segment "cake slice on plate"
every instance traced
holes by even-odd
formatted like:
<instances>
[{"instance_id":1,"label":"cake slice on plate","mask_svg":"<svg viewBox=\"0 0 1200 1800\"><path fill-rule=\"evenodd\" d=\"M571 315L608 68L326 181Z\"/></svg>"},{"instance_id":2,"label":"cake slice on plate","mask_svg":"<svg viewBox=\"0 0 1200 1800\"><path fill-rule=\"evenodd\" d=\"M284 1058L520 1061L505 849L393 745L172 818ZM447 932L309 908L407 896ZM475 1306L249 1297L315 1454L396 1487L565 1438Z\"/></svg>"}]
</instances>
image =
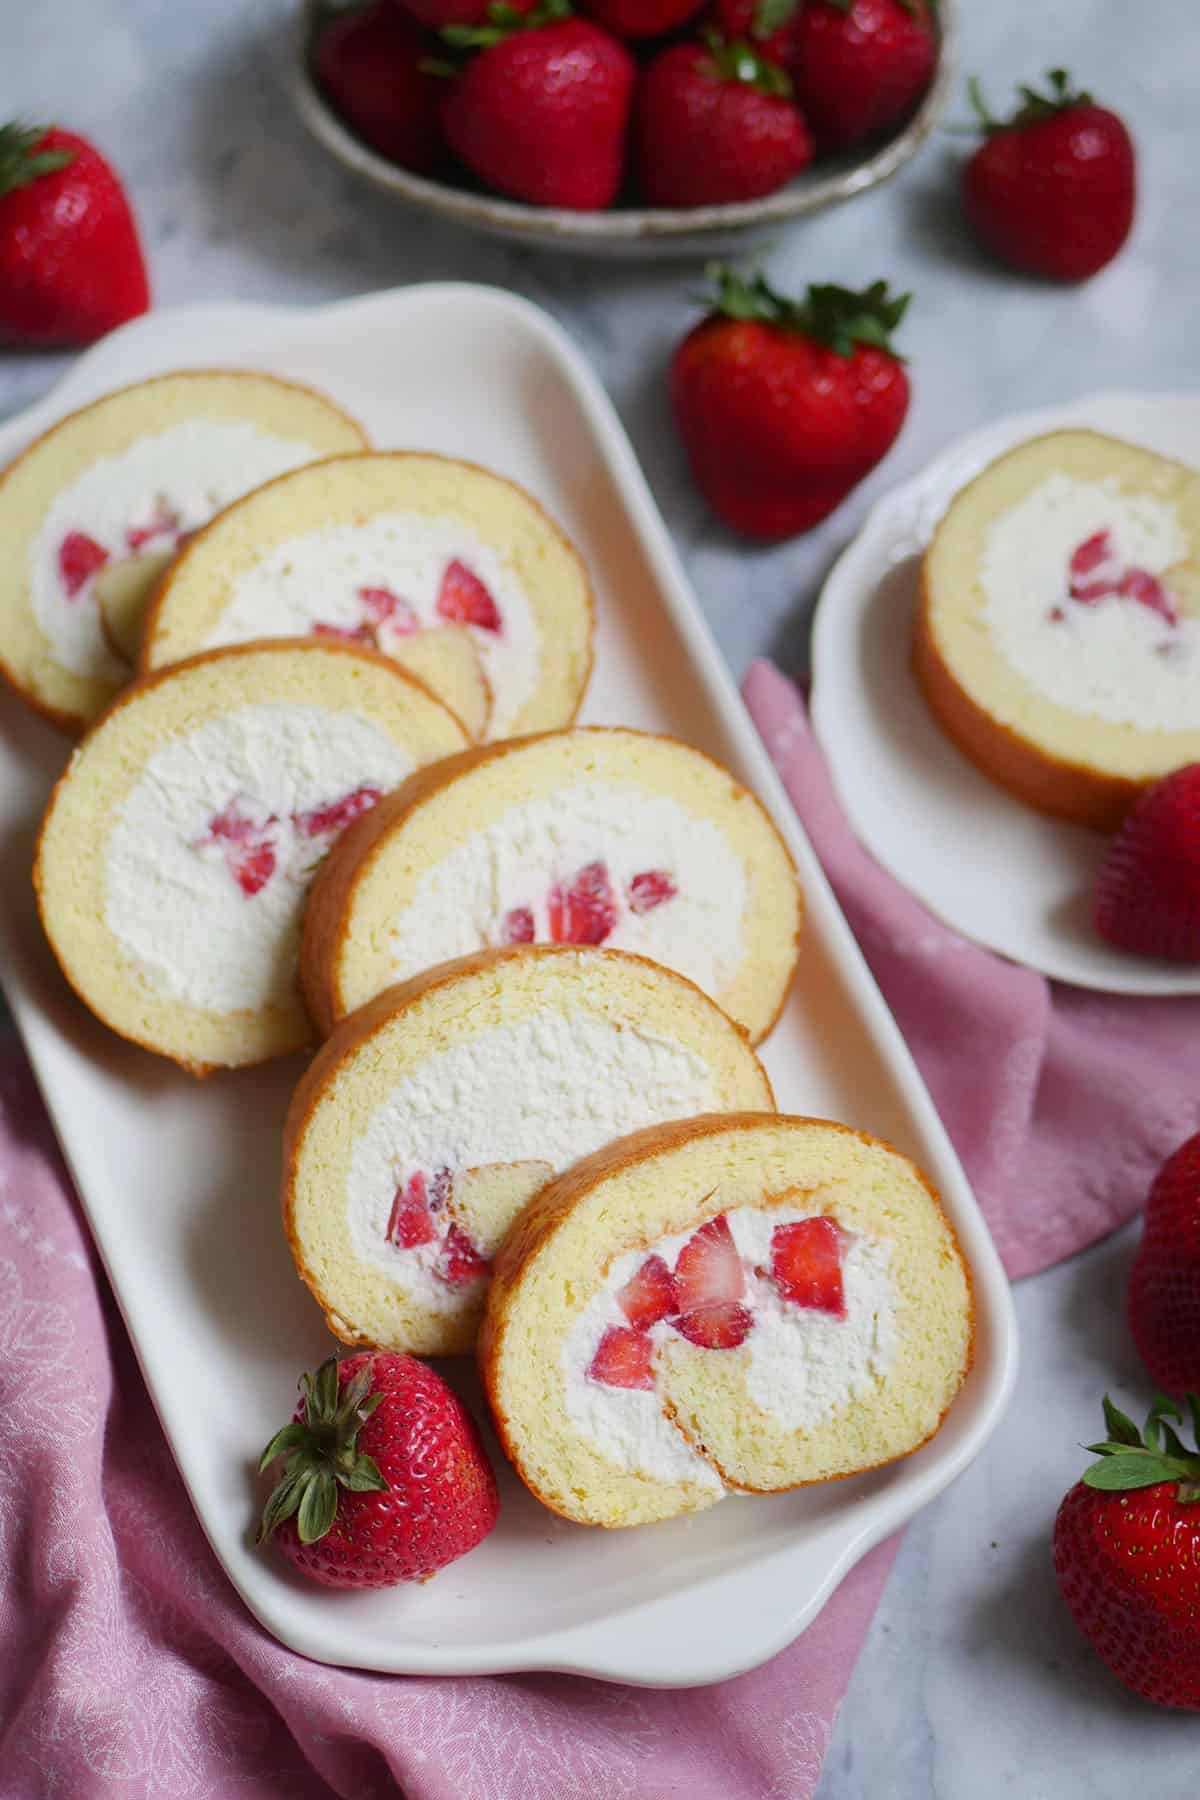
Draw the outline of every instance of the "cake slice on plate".
<instances>
[{"instance_id":1,"label":"cake slice on plate","mask_svg":"<svg viewBox=\"0 0 1200 1800\"><path fill-rule=\"evenodd\" d=\"M218 510L262 482L312 460L364 447L363 429L330 401L308 388L269 376L239 371L189 371L158 376L110 394L60 421L25 450L0 477L0 672L30 705L70 732L83 731L129 678L148 592L183 540Z\"/></svg>"},{"instance_id":2,"label":"cake slice on plate","mask_svg":"<svg viewBox=\"0 0 1200 1800\"><path fill-rule=\"evenodd\" d=\"M796 874L779 834L754 796L720 765L678 740L622 729L583 729L483 747L420 772L342 838L318 877L306 913L300 973L310 1011L322 1031L385 987L446 959L510 942L573 942L629 950L674 968L697 982L758 1042L777 1018L795 965L803 904Z\"/></svg>"},{"instance_id":3,"label":"cake slice on plate","mask_svg":"<svg viewBox=\"0 0 1200 1800\"><path fill-rule=\"evenodd\" d=\"M312 1031L297 991L296 961L304 896L315 869L341 830L422 763L462 748L467 736L454 716L415 678L373 653L314 643L269 643L210 653L130 684L84 740L51 796L40 837L34 875L43 926L68 980L92 1011L120 1034L199 1073L276 1056L307 1043Z\"/></svg>"},{"instance_id":4,"label":"cake slice on plate","mask_svg":"<svg viewBox=\"0 0 1200 1800\"><path fill-rule=\"evenodd\" d=\"M969 1275L936 1193L914 1164L886 1144L831 1122L783 1116L702 1117L648 1129L600 1150L544 1188L523 1212L497 1254L478 1350L486 1388L505 1450L532 1492L565 1517L592 1524L626 1527L709 1506L727 1491L772 1492L860 1472L911 1453L936 1432L971 1365L973 1316Z\"/></svg>"},{"instance_id":5,"label":"cake slice on plate","mask_svg":"<svg viewBox=\"0 0 1200 1800\"><path fill-rule=\"evenodd\" d=\"M493 1252L528 1199L553 1175L613 1138L646 1124L702 1112L774 1105L768 1078L741 1032L700 990L679 975L624 952L563 946L489 950L439 967L383 993L341 1022L304 1075L291 1104L285 1135L283 1212L297 1268L343 1341L426 1354L469 1352L474 1342Z\"/></svg>"}]
</instances>

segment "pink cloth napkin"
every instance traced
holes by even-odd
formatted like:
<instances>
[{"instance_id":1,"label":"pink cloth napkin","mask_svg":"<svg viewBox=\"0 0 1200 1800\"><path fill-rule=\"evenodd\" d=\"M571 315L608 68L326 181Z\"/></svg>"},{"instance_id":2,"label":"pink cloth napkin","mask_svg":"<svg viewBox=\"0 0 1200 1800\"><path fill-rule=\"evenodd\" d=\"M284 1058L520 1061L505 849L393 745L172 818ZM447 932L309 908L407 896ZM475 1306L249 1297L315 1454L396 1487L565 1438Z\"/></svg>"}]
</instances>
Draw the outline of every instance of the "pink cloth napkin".
<instances>
[{"instance_id":1,"label":"pink cloth napkin","mask_svg":"<svg viewBox=\"0 0 1200 1800\"><path fill-rule=\"evenodd\" d=\"M0 1050L0 1783L6 1800L171 1800L212 1795L235 1800L385 1800L727 1800L810 1800L844 1689L896 1550L893 1539L854 1570L805 1636L763 1668L711 1690L655 1693L554 1676L428 1680L380 1677L317 1666L280 1648L245 1614L208 1549L167 1451L20 1050L11 1039ZM1112 1001L1057 988L962 943L895 888L853 841L838 811L795 690L767 665L756 666L745 685L748 702L967 1165L1011 1272L1033 1271L1105 1233L1138 1206L1155 1162L1200 1122L1196 1059L1200 1003Z\"/></svg>"}]
</instances>

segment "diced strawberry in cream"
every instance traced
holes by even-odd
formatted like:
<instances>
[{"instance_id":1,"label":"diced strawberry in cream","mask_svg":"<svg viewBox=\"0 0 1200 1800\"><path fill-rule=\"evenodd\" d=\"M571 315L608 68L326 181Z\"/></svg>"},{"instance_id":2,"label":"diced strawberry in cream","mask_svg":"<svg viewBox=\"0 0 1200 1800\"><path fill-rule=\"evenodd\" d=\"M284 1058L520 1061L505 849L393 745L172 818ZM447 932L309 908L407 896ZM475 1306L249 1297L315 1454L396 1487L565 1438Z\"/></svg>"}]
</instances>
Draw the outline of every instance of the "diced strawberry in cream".
<instances>
[{"instance_id":1,"label":"diced strawberry in cream","mask_svg":"<svg viewBox=\"0 0 1200 1800\"><path fill-rule=\"evenodd\" d=\"M610 1326L604 1331L588 1370L589 1378L601 1384L629 1389L652 1390L655 1385L653 1369L653 1342L645 1332L620 1326Z\"/></svg>"},{"instance_id":2,"label":"diced strawberry in cream","mask_svg":"<svg viewBox=\"0 0 1200 1800\"><path fill-rule=\"evenodd\" d=\"M617 902L606 865L602 862L594 862L579 870L568 885L556 884L550 892L548 904L550 935L553 942L592 946L602 944L617 924Z\"/></svg>"},{"instance_id":3,"label":"diced strawberry in cream","mask_svg":"<svg viewBox=\"0 0 1200 1800\"><path fill-rule=\"evenodd\" d=\"M385 624L396 636L412 635L420 630L420 620L415 610L409 602L385 586L360 586L356 593L363 606L367 619L377 628Z\"/></svg>"},{"instance_id":4,"label":"diced strawberry in cream","mask_svg":"<svg viewBox=\"0 0 1200 1800\"><path fill-rule=\"evenodd\" d=\"M502 942L509 945L531 943L535 941L535 923L533 911L527 907L518 907L510 910L504 917L501 932Z\"/></svg>"},{"instance_id":5,"label":"diced strawberry in cream","mask_svg":"<svg viewBox=\"0 0 1200 1800\"><path fill-rule=\"evenodd\" d=\"M361 645L371 648L377 647L376 631L370 624L361 624L344 626L321 621L313 623L310 635L329 640Z\"/></svg>"},{"instance_id":6,"label":"diced strawberry in cream","mask_svg":"<svg viewBox=\"0 0 1200 1800\"><path fill-rule=\"evenodd\" d=\"M59 548L58 559L59 575L68 598L75 597L109 560L109 553L105 548L85 533L74 531L65 536Z\"/></svg>"},{"instance_id":7,"label":"diced strawberry in cream","mask_svg":"<svg viewBox=\"0 0 1200 1800\"><path fill-rule=\"evenodd\" d=\"M313 837L339 833L373 807L382 796L382 791L372 785L366 784L338 800L292 816L298 830L306 836Z\"/></svg>"},{"instance_id":8,"label":"diced strawberry in cream","mask_svg":"<svg viewBox=\"0 0 1200 1800\"><path fill-rule=\"evenodd\" d=\"M252 898L264 888L270 880L276 868L276 849L270 842L236 849L230 856L230 867L239 886L247 898Z\"/></svg>"},{"instance_id":9,"label":"diced strawberry in cream","mask_svg":"<svg viewBox=\"0 0 1200 1800\"><path fill-rule=\"evenodd\" d=\"M753 1326L753 1315L746 1307L735 1301L719 1301L705 1305L683 1314L673 1321L674 1329L691 1342L706 1349L719 1350L736 1348L745 1340Z\"/></svg>"},{"instance_id":10,"label":"diced strawberry in cream","mask_svg":"<svg viewBox=\"0 0 1200 1800\"><path fill-rule=\"evenodd\" d=\"M618 1304L632 1326L645 1330L679 1310L675 1280L662 1256L651 1254L617 1294Z\"/></svg>"},{"instance_id":11,"label":"diced strawberry in cream","mask_svg":"<svg viewBox=\"0 0 1200 1800\"><path fill-rule=\"evenodd\" d=\"M1106 528L1089 537L1077 547L1070 558L1069 569L1072 580L1092 573L1113 556L1111 533Z\"/></svg>"},{"instance_id":12,"label":"diced strawberry in cream","mask_svg":"<svg viewBox=\"0 0 1200 1800\"><path fill-rule=\"evenodd\" d=\"M402 1249L412 1249L433 1241L436 1233L427 1198L426 1178L422 1172L416 1171L405 1184L398 1184L390 1213L386 1234L387 1241Z\"/></svg>"},{"instance_id":13,"label":"diced strawberry in cream","mask_svg":"<svg viewBox=\"0 0 1200 1800\"><path fill-rule=\"evenodd\" d=\"M798 1305L826 1312L838 1317L846 1317L842 1268L843 1231L836 1221L826 1217L815 1217L779 1226L772 1235L772 1272L776 1285L784 1298Z\"/></svg>"},{"instance_id":14,"label":"diced strawberry in cream","mask_svg":"<svg viewBox=\"0 0 1200 1800\"><path fill-rule=\"evenodd\" d=\"M1137 568L1130 568L1123 574L1117 589L1118 594L1126 598L1131 598L1161 616L1172 625L1177 624L1177 613L1161 581L1150 572Z\"/></svg>"},{"instance_id":15,"label":"diced strawberry in cream","mask_svg":"<svg viewBox=\"0 0 1200 1800\"><path fill-rule=\"evenodd\" d=\"M679 1251L674 1274L679 1312L687 1314L711 1304L739 1300L745 1289L744 1271L727 1220L723 1213L696 1230Z\"/></svg>"},{"instance_id":16,"label":"diced strawberry in cream","mask_svg":"<svg viewBox=\"0 0 1200 1800\"><path fill-rule=\"evenodd\" d=\"M464 1285L482 1278L490 1271L490 1263L477 1250L465 1232L456 1223L450 1223L437 1273L442 1279L454 1286Z\"/></svg>"},{"instance_id":17,"label":"diced strawberry in cream","mask_svg":"<svg viewBox=\"0 0 1200 1800\"><path fill-rule=\"evenodd\" d=\"M496 603L486 585L460 560L454 559L449 564L443 576L436 604L436 610L439 616L448 620L472 625L494 632L502 630L502 619Z\"/></svg>"},{"instance_id":18,"label":"diced strawberry in cream","mask_svg":"<svg viewBox=\"0 0 1200 1800\"><path fill-rule=\"evenodd\" d=\"M630 881L627 894L629 908L636 915L643 915L675 897L679 891L670 875L660 869L637 873Z\"/></svg>"}]
</instances>

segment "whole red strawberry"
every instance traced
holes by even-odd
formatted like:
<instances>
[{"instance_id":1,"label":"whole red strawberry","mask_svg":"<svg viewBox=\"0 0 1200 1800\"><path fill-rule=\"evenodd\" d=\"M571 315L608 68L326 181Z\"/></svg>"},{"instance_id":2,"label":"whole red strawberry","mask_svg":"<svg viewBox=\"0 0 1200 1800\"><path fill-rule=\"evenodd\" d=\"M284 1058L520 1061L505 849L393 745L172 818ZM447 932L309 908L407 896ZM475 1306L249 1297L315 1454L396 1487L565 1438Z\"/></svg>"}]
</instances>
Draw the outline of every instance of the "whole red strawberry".
<instances>
[{"instance_id":1,"label":"whole red strawberry","mask_svg":"<svg viewBox=\"0 0 1200 1800\"><path fill-rule=\"evenodd\" d=\"M625 40L649 39L663 35L680 27L701 10L703 0L579 0L581 9L604 29Z\"/></svg>"},{"instance_id":2,"label":"whole red strawberry","mask_svg":"<svg viewBox=\"0 0 1200 1800\"><path fill-rule=\"evenodd\" d=\"M1143 1235L1131 1274L1127 1300L1129 1324L1137 1349L1157 1388L1174 1395L1200 1391L1200 1136L1199 1132L1177 1149L1159 1171L1146 1202Z\"/></svg>"},{"instance_id":3,"label":"whole red strawberry","mask_svg":"<svg viewBox=\"0 0 1200 1800\"><path fill-rule=\"evenodd\" d=\"M447 26L478 26L486 23L497 5L497 0L394 0L408 14L428 28L438 31ZM501 0L502 10L518 16L530 13L541 0Z\"/></svg>"},{"instance_id":4,"label":"whole red strawberry","mask_svg":"<svg viewBox=\"0 0 1200 1800\"><path fill-rule=\"evenodd\" d=\"M398 165L426 174L436 165L441 142L439 112L444 82L424 67L429 52L420 29L386 0L376 0L376 4L335 16L319 35L313 53L313 70L321 86L344 119L362 140Z\"/></svg>"},{"instance_id":5,"label":"whole red strawberry","mask_svg":"<svg viewBox=\"0 0 1200 1800\"><path fill-rule=\"evenodd\" d=\"M625 139L636 74L635 62L625 47L589 21L572 17L566 0L545 0L529 17L477 28L449 27L442 35L454 47L478 50L451 85L442 105L444 135L463 162L480 178L499 191L531 203L584 211L603 209L615 199L623 173Z\"/></svg>"},{"instance_id":6,"label":"whole red strawberry","mask_svg":"<svg viewBox=\"0 0 1200 1800\"><path fill-rule=\"evenodd\" d=\"M937 43L929 0L806 0L797 24L795 57L792 66L796 98L822 148L839 148L885 132L913 107L929 84L937 59Z\"/></svg>"},{"instance_id":7,"label":"whole red strawberry","mask_svg":"<svg viewBox=\"0 0 1200 1800\"><path fill-rule=\"evenodd\" d=\"M986 136L965 167L964 202L969 220L982 241L1000 259L1020 269L1066 283L1085 280L1106 265L1119 252L1132 227L1136 202L1136 157L1130 134L1118 115L1095 104L1089 93L1072 91L1067 73L1060 69L1049 72L1050 95L1042 95L1028 87L1021 87L1022 105L1008 122L997 122L988 112L977 81L969 84L969 92Z\"/></svg>"},{"instance_id":8,"label":"whole red strawberry","mask_svg":"<svg viewBox=\"0 0 1200 1800\"><path fill-rule=\"evenodd\" d=\"M1137 1694L1163 1705L1200 1711L1200 1454L1187 1450L1169 1420L1184 1417L1174 1403L1160 1397L1151 1411L1144 1434L1106 1398L1103 1402L1108 1439L1089 1447L1101 1458L1064 1497L1054 1527L1054 1563L1061 1593L1084 1635L1116 1676ZM1193 1429L1200 1446L1200 1398L1188 1396Z\"/></svg>"},{"instance_id":9,"label":"whole red strawberry","mask_svg":"<svg viewBox=\"0 0 1200 1800\"><path fill-rule=\"evenodd\" d=\"M1182 963L1200 962L1200 763L1193 763L1169 774L1141 794L1131 807L1101 863L1093 888L1092 917L1096 932L1119 948L1138 954Z\"/></svg>"},{"instance_id":10,"label":"whole red strawberry","mask_svg":"<svg viewBox=\"0 0 1200 1800\"><path fill-rule=\"evenodd\" d=\"M884 455L900 431L909 403L909 383L901 361L891 348L891 334L905 314L909 296L890 298L884 281L860 293L835 286L810 286L803 301L777 295L761 275L746 279L725 268L716 270L715 306L676 350L671 369L671 394L675 418L696 479L714 511L734 529L767 542L805 531L829 514Z\"/></svg>"},{"instance_id":11,"label":"whole red strawberry","mask_svg":"<svg viewBox=\"0 0 1200 1800\"><path fill-rule=\"evenodd\" d=\"M709 16L712 27L729 40L749 40L758 54L786 68L791 68L797 52L800 0L712 0Z\"/></svg>"},{"instance_id":12,"label":"whole red strawberry","mask_svg":"<svg viewBox=\"0 0 1200 1800\"><path fill-rule=\"evenodd\" d=\"M803 119L790 100L791 85L786 73L743 41L726 42L712 33L705 43L684 43L664 50L644 69L638 96L635 125L639 179L646 198L655 206L688 207L750 200L776 191L811 161L812 144Z\"/></svg>"},{"instance_id":13,"label":"whole red strawberry","mask_svg":"<svg viewBox=\"0 0 1200 1800\"><path fill-rule=\"evenodd\" d=\"M10 123L0 127L0 338L31 346L90 343L120 324L146 311L150 300L147 274L134 218L118 176L91 143L72 132Z\"/></svg>"},{"instance_id":14,"label":"whole red strawberry","mask_svg":"<svg viewBox=\"0 0 1200 1800\"><path fill-rule=\"evenodd\" d=\"M370 1588L424 1580L478 1545L494 1526L500 1508L494 1478L475 1426L459 1399L429 1367L410 1356L376 1351L324 1362L314 1376L301 1377L302 1398L290 1423L274 1436L262 1454L260 1470L283 1457L283 1472L265 1507L258 1535L260 1543L272 1535L285 1556L312 1579L333 1587Z\"/></svg>"}]
</instances>

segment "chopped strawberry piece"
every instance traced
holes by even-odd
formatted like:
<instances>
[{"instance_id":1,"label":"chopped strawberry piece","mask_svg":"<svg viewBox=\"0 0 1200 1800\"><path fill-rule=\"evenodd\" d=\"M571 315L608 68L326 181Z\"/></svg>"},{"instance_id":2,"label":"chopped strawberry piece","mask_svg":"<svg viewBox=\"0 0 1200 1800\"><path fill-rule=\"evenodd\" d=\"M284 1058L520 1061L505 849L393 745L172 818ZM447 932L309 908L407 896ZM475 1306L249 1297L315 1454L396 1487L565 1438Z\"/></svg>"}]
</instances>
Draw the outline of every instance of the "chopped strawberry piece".
<instances>
[{"instance_id":1,"label":"chopped strawberry piece","mask_svg":"<svg viewBox=\"0 0 1200 1800\"><path fill-rule=\"evenodd\" d=\"M362 603L368 619L376 626L386 623L396 635L406 636L414 634L421 629L420 620L415 610L409 602L385 586L362 586L357 590L358 598Z\"/></svg>"},{"instance_id":2,"label":"chopped strawberry piece","mask_svg":"<svg viewBox=\"0 0 1200 1800\"><path fill-rule=\"evenodd\" d=\"M606 865L596 861L579 870L568 887L556 883L549 894L549 922L552 942L599 946L617 924L617 902Z\"/></svg>"},{"instance_id":3,"label":"chopped strawberry piece","mask_svg":"<svg viewBox=\"0 0 1200 1800\"><path fill-rule=\"evenodd\" d=\"M632 1326L645 1329L679 1311L675 1280L662 1257L652 1253L616 1295L619 1305Z\"/></svg>"},{"instance_id":4,"label":"chopped strawberry piece","mask_svg":"<svg viewBox=\"0 0 1200 1800\"><path fill-rule=\"evenodd\" d=\"M753 1325L753 1316L746 1307L735 1301L720 1301L707 1304L685 1313L673 1321L674 1328L690 1342L707 1349L720 1350L736 1348L745 1340Z\"/></svg>"},{"instance_id":5,"label":"chopped strawberry piece","mask_svg":"<svg viewBox=\"0 0 1200 1800\"><path fill-rule=\"evenodd\" d=\"M1114 580L1106 578L1100 578L1092 582L1072 581L1070 592L1071 598L1083 604L1092 604L1118 592L1117 586Z\"/></svg>"},{"instance_id":6,"label":"chopped strawberry piece","mask_svg":"<svg viewBox=\"0 0 1200 1800\"><path fill-rule=\"evenodd\" d=\"M844 1235L840 1226L831 1218L816 1217L778 1226L772 1236L772 1274L781 1295L798 1305L822 1311L844 1318L846 1313L841 1259Z\"/></svg>"},{"instance_id":7,"label":"chopped strawberry piece","mask_svg":"<svg viewBox=\"0 0 1200 1800\"><path fill-rule=\"evenodd\" d=\"M655 1387L653 1368L653 1342L645 1332L620 1326L612 1326L605 1329L588 1370L589 1378L603 1384L628 1389L651 1390Z\"/></svg>"},{"instance_id":8,"label":"chopped strawberry piece","mask_svg":"<svg viewBox=\"0 0 1200 1800\"><path fill-rule=\"evenodd\" d=\"M305 835L311 837L339 833L373 807L382 796L382 789L366 784L338 800L321 807L293 815L295 826Z\"/></svg>"},{"instance_id":9,"label":"chopped strawberry piece","mask_svg":"<svg viewBox=\"0 0 1200 1800\"><path fill-rule=\"evenodd\" d=\"M386 1240L402 1249L412 1249L433 1241L436 1235L427 1198L426 1177L418 1170L409 1178L408 1182L397 1186L388 1222Z\"/></svg>"},{"instance_id":10,"label":"chopped strawberry piece","mask_svg":"<svg viewBox=\"0 0 1200 1800\"><path fill-rule=\"evenodd\" d=\"M276 867L276 850L272 843L265 842L238 850L231 858L230 865L239 886L247 898L253 897L263 889L271 879Z\"/></svg>"},{"instance_id":11,"label":"chopped strawberry piece","mask_svg":"<svg viewBox=\"0 0 1200 1800\"><path fill-rule=\"evenodd\" d=\"M497 633L503 628L500 612L488 588L464 563L456 559L450 562L443 576L435 610L443 618L477 626Z\"/></svg>"},{"instance_id":12,"label":"chopped strawberry piece","mask_svg":"<svg viewBox=\"0 0 1200 1800\"><path fill-rule=\"evenodd\" d=\"M660 869L639 873L631 879L628 890L628 903L631 911L636 915L644 914L677 896L678 890L670 875Z\"/></svg>"},{"instance_id":13,"label":"chopped strawberry piece","mask_svg":"<svg viewBox=\"0 0 1200 1800\"><path fill-rule=\"evenodd\" d=\"M442 1257L437 1272L441 1278L452 1285L464 1285L485 1276L490 1270L490 1262L480 1255L465 1232L456 1224L452 1223L449 1228L443 1249Z\"/></svg>"},{"instance_id":14,"label":"chopped strawberry piece","mask_svg":"<svg viewBox=\"0 0 1200 1800\"><path fill-rule=\"evenodd\" d=\"M105 548L85 533L73 531L65 536L59 548L58 559L59 575L68 598L75 597L108 561L109 553Z\"/></svg>"},{"instance_id":15,"label":"chopped strawberry piece","mask_svg":"<svg viewBox=\"0 0 1200 1800\"><path fill-rule=\"evenodd\" d=\"M535 922L532 910L527 907L518 907L510 910L505 916L502 926L502 941L506 944L516 944L531 943L535 941Z\"/></svg>"},{"instance_id":16,"label":"chopped strawberry piece","mask_svg":"<svg viewBox=\"0 0 1200 1800\"><path fill-rule=\"evenodd\" d=\"M1072 580L1089 574L1113 557L1111 533L1106 529L1102 529L1080 544L1071 555L1069 569Z\"/></svg>"},{"instance_id":17,"label":"chopped strawberry piece","mask_svg":"<svg viewBox=\"0 0 1200 1800\"><path fill-rule=\"evenodd\" d=\"M700 1227L682 1247L676 1260L675 1279L679 1312L690 1313L714 1303L739 1300L744 1291L744 1271L726 1218L723 1213Z\"/></svg>"},{"instance_id":18,"label":"chopped strawberry piece","mask_svg":"<svg viewBox=\"0 0 1200 1800\"><path fill-rule=\"evenodd\" d=\"M239 812L238 801L232 800L221 813L214 815L209 824L209 841L217 841L240 845L248 844L264 830L266 826L261 827L250 817ZM268 826L276 821L271 819L266 822Z\"/></svg>"},{"instance_id":19,"label":"chopped strawberry piece","mask_svg":"<svg viewBox=\"0 0 1200 1800\"><path fill-rule=\"evenodd\" d=\"M1125 571L1116 590L1121 597L1133 599L1164 618L1173 626L1177 621L1176 611L1161 581L1148 571L1134 567Z\"/></svg>"},{"instance_id":20,"label":"chopped strawberry piece","mask_svg":"<svg viewBox=\"0 0 1200 1800\"><path fill-rule=\"evenodd\" d=\"M316 621L311 628L311 635L325 639L363 645L373 648L377 647L377 639L375 629L371 624L363 624L344 626L321 621Z\"/></svg>"}]
</instances>

